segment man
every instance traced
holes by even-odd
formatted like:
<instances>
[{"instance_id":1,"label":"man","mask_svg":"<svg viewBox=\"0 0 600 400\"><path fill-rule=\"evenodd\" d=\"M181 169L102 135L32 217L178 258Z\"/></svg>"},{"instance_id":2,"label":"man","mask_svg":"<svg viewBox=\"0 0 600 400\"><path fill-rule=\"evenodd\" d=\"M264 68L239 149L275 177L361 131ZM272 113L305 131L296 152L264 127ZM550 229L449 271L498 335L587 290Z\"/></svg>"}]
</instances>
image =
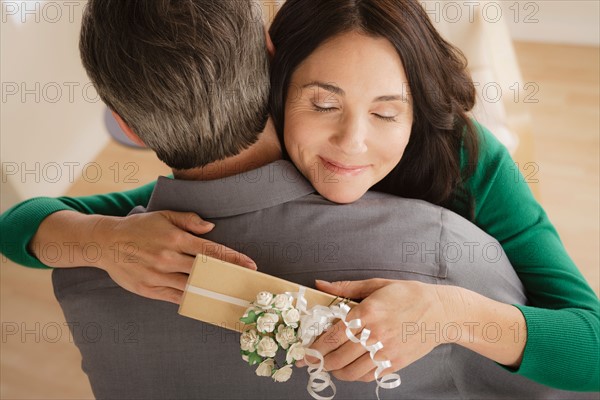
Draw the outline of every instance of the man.
<instances>
[{"instance_id":1,"label":"man","mask_svg":"<svg viewBox=\"0 0 600 400\"><path fill-rule=\"evenodd\" d=\"M90 0L83 22L80 47L84 64L102 99L111 107L124 130L133 138L151 147L174 171L175 180L160 177L148 206L133 213L165 210L192 211L216 223L205 238L250 255L264 272L312 287L315 278L331 281L383 278L462 286L502 302L525 303L524 290L505 256L491 261L480 251L473 251L473 244L500 247L497 242L457 215L426 203L371 192L354 204L339 206L322 199L292 165L284 161L271 162L279 157L274 134L269 128L259 135L265 126L268 73L265 42L249 1L152 1ZM241 360L237 334L177 315L175 305L151 300L157 293L141 297L130 292L144 294L125 262L102 271L96 268L56 269L53 274L54 289L83 357L82 367L89 376L96 398L305 398L306 376L298 370L287 384L277 384L258 376ZM457 397L574 396L537 385L459 346L441 344L425 357L402 370L402 387L381 395L393 398ZM76 229L79 216L58 212L45 220L32 243L61 242L87 232ZM337 385L339 398L372 398L374 385L358 382L344 382ZM161 288L181 289L186 270L177 266L154 276L163 281ZM163 290L173 300L179 293ZM449 256L449 247L459 250ZM206 251L212 245L201 242Z\"/></svg>"}]
</instances>

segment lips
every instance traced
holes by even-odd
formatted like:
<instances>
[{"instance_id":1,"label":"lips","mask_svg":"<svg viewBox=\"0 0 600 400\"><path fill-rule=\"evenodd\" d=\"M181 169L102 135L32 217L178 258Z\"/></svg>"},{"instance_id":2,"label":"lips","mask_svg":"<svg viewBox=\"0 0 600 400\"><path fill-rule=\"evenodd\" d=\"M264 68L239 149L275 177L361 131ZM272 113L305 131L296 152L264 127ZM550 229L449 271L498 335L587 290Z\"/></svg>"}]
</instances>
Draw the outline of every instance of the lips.
<instances>
[{"instance_id":1,"label":"lips","mask_svg":"<svg viewBox=\"0 0 600 400\"><path fill-rule=\"evenodd\" d=\"M360 174L370 167L370 165L349 165L340 163L320 156L319 157L324 167L332 172L340 175L355 176Z\"/></svg>"}]
</instances>

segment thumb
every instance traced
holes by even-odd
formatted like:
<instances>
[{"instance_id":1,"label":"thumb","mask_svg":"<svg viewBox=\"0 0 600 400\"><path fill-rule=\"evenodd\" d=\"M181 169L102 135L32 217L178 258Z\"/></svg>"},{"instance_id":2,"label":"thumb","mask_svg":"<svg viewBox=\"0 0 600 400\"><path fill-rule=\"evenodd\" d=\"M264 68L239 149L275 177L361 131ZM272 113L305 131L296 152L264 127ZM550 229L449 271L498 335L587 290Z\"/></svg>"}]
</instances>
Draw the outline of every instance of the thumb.
<instances>
[{"instance_id":1,"label":"thumb","mask_svg":"<svg viewBox=\"0 0 600 400\"><path fill-rule=\"evenodd\" d=\"M196 213L190 212L163 211L162 214L174 225L183 230L197 234L205 234L209 232L213 229L215 225L213 223L206 221L199 217Z\"/></svg>"},{"instance_id":2,"label":"thumb","mask_svg":"<svg viewBox=\"0 0 600 400\"><path fill-rule=\"evenodd\" d=\"M328 282L320 280L315 280L317 289L338 296L353 299L363 299L367 297L375 291L391 283L388 279L373 278L372 279L356 281L346 281Z\"/></svg>"}]
</instances>

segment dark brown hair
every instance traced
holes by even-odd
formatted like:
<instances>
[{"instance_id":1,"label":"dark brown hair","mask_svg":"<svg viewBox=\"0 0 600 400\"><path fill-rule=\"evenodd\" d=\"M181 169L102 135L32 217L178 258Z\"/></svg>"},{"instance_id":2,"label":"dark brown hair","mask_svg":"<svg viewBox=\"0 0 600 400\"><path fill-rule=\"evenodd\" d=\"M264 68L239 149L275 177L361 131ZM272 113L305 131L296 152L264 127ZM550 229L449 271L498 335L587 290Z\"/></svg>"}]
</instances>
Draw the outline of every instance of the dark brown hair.
<instances>
[{"instance_id":1,"label":"dark brown hair","mask_svg":"<svg viewBox=\"0 0 600 400\"><path fill-rule=\"evenodd\" d=\"M314 51L327 40L346 32L356 31L369 36L386 38L395 47L404 66L410 89L410 100L413 104L414 120L409 143L400 162L391 173L372 189L404 197L422 199L438 205L448 205L455 201L473 201L462 197L461 185L473 172L478 153L477 133L467 113L474 106L476 91L466 67L467 63L463 54L439 35L420 4L413 0L288 0L277 14L270 29L270 34L276 49L271 69L271 111L278 134L283 144L284 113L290 79L297 67ZM461 146L469 157L466 169L461 170Z\"/></svg>"},{"instance_id":2,"label":"dark brown hair","mask_svg":"<svg viewBox=\"0 0 600 400\"><path fill-rule=\"evenodd\" d=\"M80 52L85 69L103 101L124 120L135 133L169 166L176 169L196 168L236 154L256 141L265 126L268 115L269 77L268 58L262 19L256 15L254 4L246 0L90 0L84 12L80 40Z\"/></svg>"}]
</instances>

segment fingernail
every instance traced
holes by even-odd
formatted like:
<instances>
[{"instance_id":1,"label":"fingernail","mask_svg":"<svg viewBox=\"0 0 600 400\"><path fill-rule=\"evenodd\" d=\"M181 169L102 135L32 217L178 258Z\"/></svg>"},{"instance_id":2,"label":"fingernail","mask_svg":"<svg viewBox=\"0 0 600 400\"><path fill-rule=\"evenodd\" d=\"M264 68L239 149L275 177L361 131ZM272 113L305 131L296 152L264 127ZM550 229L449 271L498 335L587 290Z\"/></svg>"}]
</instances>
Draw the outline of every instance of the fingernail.
<instances>
[{"instance_id":1,"label":"fingernail","mask_svg":"<svg viewBox=\"0 0 600 400\"><path fill-rule=\"evenodd\" d=\"M315 280L316 283L322 285L331 285L331 282L326 281L322 280Z\"/></svg>"},{"instance_id":2,"label":"fingernail","mask_svg":"<svg viewBox=\"0 0 600 400\"><path fill-rule=\"evenodd\" d=\"M257 266L255 262L250 257L246 256L244 256L244 260L248 267L252 268L255 270L257 270Z\"/></svg>"},{"instance_id":3,"label":"fingernail","mask_svg":"<svg viewBox=\"0 0 600 400\"><path fill-rule=\"evenodd\" d=\"M199 224L207 228L212 228L216 225L215 224L207 221L201 220L200 220Z\"/></svg>"}]
</instances>

